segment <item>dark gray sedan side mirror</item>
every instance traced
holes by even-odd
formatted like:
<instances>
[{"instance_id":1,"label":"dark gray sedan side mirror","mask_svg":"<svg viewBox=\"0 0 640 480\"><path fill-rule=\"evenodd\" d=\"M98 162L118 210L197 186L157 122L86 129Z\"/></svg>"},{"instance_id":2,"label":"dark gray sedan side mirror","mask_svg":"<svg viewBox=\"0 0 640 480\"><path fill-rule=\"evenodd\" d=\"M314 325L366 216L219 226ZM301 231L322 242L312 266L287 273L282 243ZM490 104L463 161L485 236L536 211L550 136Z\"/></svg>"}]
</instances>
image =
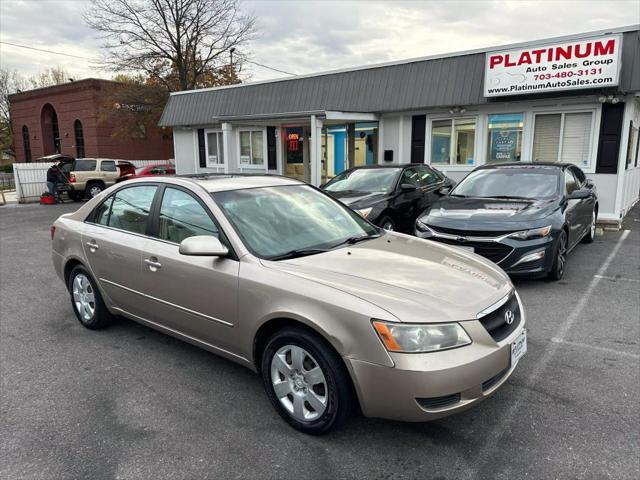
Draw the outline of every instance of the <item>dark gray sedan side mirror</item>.
<instances>
[{"instance_id":1,"label":"dark gray sedan side mirror","mask_svg":"<svg viewBox=\"0 0 640 480\"><path fill-rule=\"evenodd\" d=\"M446 195L450 193L452 189L452 186L448 185L444 185L438 189L438 193L441 195Z\"/></svg>"},{"instance_id":2,"label":"dark gray sedan side mirror","mask_svg":"<svg viewBox=\"0 0 640 480\"><path fill-rule=\"evenodd\" d=\"M218 238L213 236L203 235L201 236L194 236L184 239L179 246L179 253L183 255L194 256L204 256L223 257L229 254L228 248L221 243Z\"/></svg>"},{"instance_id":3,"label":"dark gray sedan side mirror","mask_svg":"<svg viewBox=\"0 0 640 480\"><path fill-rule=\"evenodd\" d=\"M578 189L580 190L575 190L570 194L566 197L569 199L584 199L588 198L591 194L592 193L588 190L584 189Z\"/></svg>"},{"instance_id":4,"label":"dark gray sedan side mirror","mask_svg":"<svg viewBox=\"0 0 640 480\"><path fill-rule=\"evenodd\" d=\"M417 189L417 186L413 184L412 184L404 183L406 184L401 184L400 187L401 190L406 192L413 191Z\"/></svg>"}]
</instances>

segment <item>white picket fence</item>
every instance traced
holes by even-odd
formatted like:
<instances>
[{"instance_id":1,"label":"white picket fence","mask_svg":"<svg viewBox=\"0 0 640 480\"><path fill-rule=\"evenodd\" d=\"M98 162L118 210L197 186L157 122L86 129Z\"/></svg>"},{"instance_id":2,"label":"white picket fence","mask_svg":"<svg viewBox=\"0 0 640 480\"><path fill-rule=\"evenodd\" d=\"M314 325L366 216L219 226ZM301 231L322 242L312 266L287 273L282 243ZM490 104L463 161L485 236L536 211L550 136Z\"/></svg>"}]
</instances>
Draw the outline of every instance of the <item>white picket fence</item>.
<instances>
[{"instance_id":1,"label":"white picket fence","mask_svg":"<svg viewBox=\"0 0 640 480\"><path fill-rule=\"evenodd\" d=\"M38 201L42 193L46 191L46 172L54 163L16 163L13 165L16 194L19 203L25 203ZM153 164L159 164L174 163L173 160L127 160L138 168Z\"/></svg>"}]
</instances>

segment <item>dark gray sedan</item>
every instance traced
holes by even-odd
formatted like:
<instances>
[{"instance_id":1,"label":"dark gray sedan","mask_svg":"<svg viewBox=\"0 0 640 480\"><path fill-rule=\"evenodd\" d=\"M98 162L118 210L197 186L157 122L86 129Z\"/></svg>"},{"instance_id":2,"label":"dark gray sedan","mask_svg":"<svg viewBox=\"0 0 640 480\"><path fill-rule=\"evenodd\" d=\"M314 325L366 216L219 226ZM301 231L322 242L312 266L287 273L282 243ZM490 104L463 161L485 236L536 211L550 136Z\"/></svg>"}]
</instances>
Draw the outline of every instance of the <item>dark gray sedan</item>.
<instances>
[{"instance_id":1,"label":"dark gray sedan","mask_svg":"<svg viewBox=\"0 0 640 480\"><path fill-rule=\"evenodd\" d=\"M547 163L518 163L485 166L475 169L446 196L436 203L417 220L415 232L419 237L457 246L485 257L497 264L509 274L536 277L546 276L557 281L564 275L567 254L581 241L589 243L594 240L598 206L598 201L595 186L576 165L569 164Z\"/></svg>"}]
</instances>

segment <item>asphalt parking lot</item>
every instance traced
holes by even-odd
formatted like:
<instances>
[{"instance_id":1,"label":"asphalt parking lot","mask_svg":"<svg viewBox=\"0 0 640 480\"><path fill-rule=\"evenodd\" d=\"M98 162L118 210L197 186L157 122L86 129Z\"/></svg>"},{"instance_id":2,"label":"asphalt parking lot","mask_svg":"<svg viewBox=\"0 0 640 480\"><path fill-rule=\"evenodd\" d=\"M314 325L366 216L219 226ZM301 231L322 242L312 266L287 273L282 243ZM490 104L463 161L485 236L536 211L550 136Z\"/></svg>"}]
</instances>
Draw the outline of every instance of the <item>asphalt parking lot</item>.
<instances>
[{"instance_id":1,"label":"asphalt parking lot","mask_svg":"<svg viewBox=\"0 0 640 480\"><path fill-rule=\"evenodd\" d=\"M235 478L382 479L490 479L635 479L640 477L640 207L630 213L621 232L606 231L591 245L579 245L569 258L567 274L561 282L516 281L528 314L529 351L508 383L491 399L460 415L431 423L409 424L355 417L339 431L320 438L307 436L288 427L270 406L258 377L250 371L190 345L123 319L99 333L85 329L75 320L66 290L53 271L50 258L49 226L58 215L76 208L74 204L50 206L20 205L0 207L0 358L1 362L0 469L1 479L230 479Z\"/></svg>"}]
</instances>

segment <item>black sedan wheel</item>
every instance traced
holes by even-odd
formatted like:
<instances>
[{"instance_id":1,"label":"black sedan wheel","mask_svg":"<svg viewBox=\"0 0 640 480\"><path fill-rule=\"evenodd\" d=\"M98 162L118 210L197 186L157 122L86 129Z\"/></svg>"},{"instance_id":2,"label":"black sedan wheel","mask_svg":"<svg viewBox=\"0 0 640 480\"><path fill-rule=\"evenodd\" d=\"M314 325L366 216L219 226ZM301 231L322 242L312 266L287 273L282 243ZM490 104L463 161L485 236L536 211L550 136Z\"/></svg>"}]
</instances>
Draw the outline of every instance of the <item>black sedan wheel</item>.
<instances>
[{"instance_id":1,"label":"black sedan wheel","mask_svg":"<svg viewBox=\"0 0 640 480\"><path fill-rule=\"evenodd\" d=\"M557 243L556 253L552 267L548 275L550 279L555 281L560 280L563 276L565 268L566 263L567 249L567 245L568 245L566 232L562 230L559 235Z\"/></svg>"},{"instance_id":2,"label":"black sedan wheel","mask_svg":"<svg viewBox=\"0 0 640 480\"><path fill-rule=\"evenodd\" d=\"M396 230L396 226L394 220L387 216L383 216L378 222L379 226L385 230L390 231L392 231Z\"/></svg>"}]
</instances>

